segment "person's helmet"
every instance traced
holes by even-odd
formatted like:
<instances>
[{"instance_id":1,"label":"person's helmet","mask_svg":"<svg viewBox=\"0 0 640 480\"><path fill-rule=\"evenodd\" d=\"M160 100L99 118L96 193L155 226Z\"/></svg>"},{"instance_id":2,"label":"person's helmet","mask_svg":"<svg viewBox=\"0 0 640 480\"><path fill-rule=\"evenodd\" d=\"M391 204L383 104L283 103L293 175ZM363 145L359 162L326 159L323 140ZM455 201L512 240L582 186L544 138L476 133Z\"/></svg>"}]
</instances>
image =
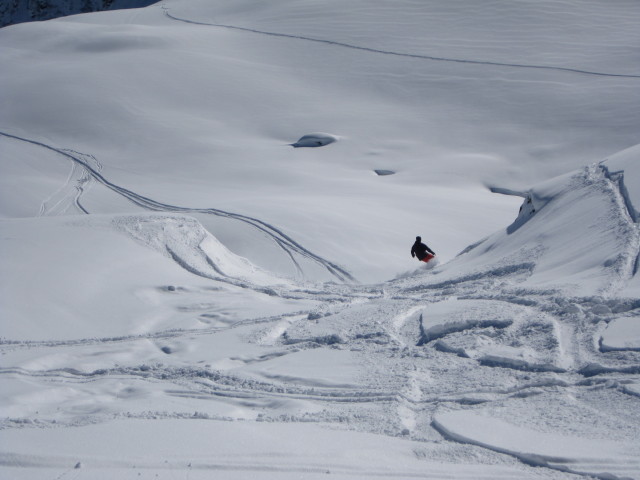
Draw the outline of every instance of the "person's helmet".
<instances>
[{"instance_id":1,"label":"person's helmet","mask_svg":"<svg viewBox=\"0 0 640 480\"><path fill-rule=\"evenodd\" d=\"M419 236L417 236L416 239L416 241L420 242L421 241L421 237Z\"/></svg>"}]
</instances>

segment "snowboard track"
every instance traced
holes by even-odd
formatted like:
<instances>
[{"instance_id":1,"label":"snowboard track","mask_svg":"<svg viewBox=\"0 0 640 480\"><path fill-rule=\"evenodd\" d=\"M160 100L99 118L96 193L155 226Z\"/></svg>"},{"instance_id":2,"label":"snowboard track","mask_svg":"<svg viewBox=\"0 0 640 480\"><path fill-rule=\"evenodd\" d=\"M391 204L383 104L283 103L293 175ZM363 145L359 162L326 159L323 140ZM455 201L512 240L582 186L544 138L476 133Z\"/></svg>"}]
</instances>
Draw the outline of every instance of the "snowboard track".
<instances>
[{"instance_id":1,"label":"snowboard track","mask_svg":"<svg viewBox=\"0 0 640 480\"><path fill-rule=\"evenodd\" d=\"M233 30L274 37L292 39L345 48L371 53L422 60L463 64L496 67L553 71L593 76L636 79L640 79L640 75L593 71L575 68L547 65L524 64L445 57L441 57L422 54L417 54L394 51L362 46L336 41L283 33L273 32L225 24L199 22L178 17L170 13L167 7L163 7L164 13L169 19L189 24Z\"/></svg>"},{"instance_id":2,"label":"snowboard track","mask_svg":"<svg viewBox=\"0 0 640 480\"><path fill-rule=\"evenodd\" d=\"M76 162L71 162L71 170L63 186L42 202L38 216L49 216L62 215L68 212L70 208L75 208L79 213L89 214L88 210L82 205L80 200L83 194L90 189L94 181L93 177L86 167ZM72 150L67 151L84 159L87 164L93 164L97 171L102 171L102 165L92 156L88 156Z\"/></svg>"},{"instance_id":3,"label":"snowboard track","mask_svg":"<svg viewBox=\"0 0 640 480\"><path fill-rule=\"evenodd\" d=\"M169 212L193 214L193 213L213 215L240 221L264 233L289 255L299 272L301 268L294 257L294 253L317 263L324 267L332 276L342 282L353 282L357 281L349 272L337 265L315 254L307 249L276 227L256 218L213 208L191 208L172 205L160 202L134 192L111 182L96 168L90 165L75 151L62 149L34 140L6 133L0 131L0 136L42 147L65 157L86 170L94 180L116 193L124 197L133 203L147 210L162 212ZM79 207L85 212L85 208ZM80 200L78 195L76 201Z\"/></svg>"},{"instance_id":4,"label":"snowboard track","mask_svg":"<svg viewBox=\"0 0 640 480\"><path fill-rule=\"evenodd\" d=\"M409 439L431 445L434 439L479 449L474 451L516 459L525 467L606 480L612 477L567 469L550 458L499 449L457 436L441 427L433 418L436 413L453 409L472 409L542 398L562 392L576 396L602 391L632 399L640 399L627 385L640 375L633 358L640 360L640 352L599 352L597 346L586 348L598 330L598 318L608 318L607 313L597 314L604 307L633 315L640 304L621 299L596 297L566 297L557 292L543 292L518 286L521 270L505 269L500 277L505 283L497 292L492 278L474 277L457 286L471 293L457 299L499 301L546 314L569 328L561 333L577 337L575 354L580 361L571 369L525 368L516 362L487 362L482 358L466 358L439 349L436 342L458 332L461 326L428 338L420 346L406 342L398 345L390 332L396 330L395 337L411 327L415 338L426 337L422 323L409 321L411 315L418 313L417 305L425 305L425 299L399 299L386 325L389 335L380 335L381 326L364 318L346 326L349 330L340 335L346 342L329 345L314 343L312 334L291 346L283 334L267 346L269 350L261 355L238 359L250 366L306 350L321 348L355 351L366 362L373 362L374 368L359 386L329 386L300 384L291 379L251 378L205 366L189 365L175 366L153 363L124 365L85 371L69 368L33 370L16 367L0 369L0 378L24 378L49 385L86 387L108 381L148 384L152 388L161 388L166 396L201 402L228 402L261 411L260 422L307 422L345 426L353 430ZM350 285L348 297L343 297L345 285L325 285L325 291L300 291L299 294L313 296L321 293L330 311L329 316L302 311L240 321L223 328L166 331L142 336L51 342L16 342L1 344L2 350L42 348L63 349L113 343L124 344L142 339L163 340L186 338L192 343L196 338L244 327L256 327L259 336L251 335L254 343L286 318L299 319L288 324L292 328L320 325L356 305L380 298L380 292L368 286ZM63 423L40 419L31 423L22 418L9 418L0 423L0 429L78 426L122 419L238 421L220 414L179 410L106 412L93 416L76 416ZM287 413L265 409L263 405L282 402L310 402L319 407L315 412ZM468 332L501 331L512 327L506 323L488 318L465 325ZM461 375L462 381L453 387L444 384L434 385L425 380L425 375L439 375L450 369L451 379ZM455 297L455 292L437 296L438 291L428 290L434 294L427 304L436 303ZM473 379L481 370L487 378L496 378L490 385ZM388 284L389 293L406 290L405 286ZM514 376L528 378L515 384L504 381ZM414 423L409 429L402 422L410 413ZM441 287L450 291L451 283ZM422 366L413 370L418 360Z\"/></svg>"}]
</instances>

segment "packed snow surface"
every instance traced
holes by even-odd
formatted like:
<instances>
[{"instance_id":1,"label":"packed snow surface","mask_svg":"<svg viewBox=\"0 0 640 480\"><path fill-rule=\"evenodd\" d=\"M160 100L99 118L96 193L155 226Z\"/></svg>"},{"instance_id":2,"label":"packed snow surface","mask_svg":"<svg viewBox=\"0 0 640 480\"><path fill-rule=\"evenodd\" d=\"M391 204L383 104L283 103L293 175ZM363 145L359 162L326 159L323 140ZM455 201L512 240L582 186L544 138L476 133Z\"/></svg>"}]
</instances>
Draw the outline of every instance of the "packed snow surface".
<instances>
[{"instance_id":1,"label":"packed snow surface","mask_svg":"<svg viewBox=\"0 0 640 480\"><path fill-rule=\"evenodd\" d=\"M640 479L640 146L635 146L640 123L639 6L632 2L584 1L269 1L171 0L142 9L96 13L0 28L0 423L0 477L16 479L291 479L295 478ZM438 254L428 265L412 260L409 250L417 234Z\"/></svg>"}]
</instances>

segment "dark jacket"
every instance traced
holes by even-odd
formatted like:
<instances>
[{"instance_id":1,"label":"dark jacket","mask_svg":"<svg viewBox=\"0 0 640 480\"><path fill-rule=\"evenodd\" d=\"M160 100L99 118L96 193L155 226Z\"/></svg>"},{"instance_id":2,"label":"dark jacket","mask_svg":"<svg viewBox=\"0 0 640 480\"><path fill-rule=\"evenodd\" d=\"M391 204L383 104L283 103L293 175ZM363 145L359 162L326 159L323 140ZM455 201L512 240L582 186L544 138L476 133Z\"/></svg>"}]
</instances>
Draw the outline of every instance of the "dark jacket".
<instances>
[{"instance_id":1,"label":"dark jacket","mask_svg":"<svg viewBox=\"0 0 640 480\"><path fill-rule=\"evenodd\" d=\"M426 245L417 240L416 240L411 249L411 253L412 257L416 257L420 260L427 256L427 253L434 255L436 254Z\"/></svg>"}]
</instances>

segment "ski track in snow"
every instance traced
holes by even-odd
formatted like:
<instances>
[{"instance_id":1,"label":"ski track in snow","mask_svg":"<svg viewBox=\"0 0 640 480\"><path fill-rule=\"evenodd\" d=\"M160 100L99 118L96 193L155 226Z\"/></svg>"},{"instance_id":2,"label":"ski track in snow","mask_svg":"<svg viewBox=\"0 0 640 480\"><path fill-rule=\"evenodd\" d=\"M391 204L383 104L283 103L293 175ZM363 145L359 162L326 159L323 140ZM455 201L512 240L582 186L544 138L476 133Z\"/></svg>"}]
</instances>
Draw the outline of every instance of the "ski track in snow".
<instances>
[{"instance_id":1,"label":"ski track in snow","mask_svg":"<svg viewBox=\"0 0 640 480\"><path fill-rule=\"evenodd\" d=\"M438 273L428 272L375 286L326 284L312 288L279 287L275 290L261 290L283 301L316 300L319 306L288 313L242 319L222 326L158 331L143 335L52 341L0 341L0 350L7 366L13 357L39 351L43 358L72 358L72 364L9 366L0 367L0 381L26 381L48 387L65 389L74 401L51 412L41 405L26 405L24 416L7 416L0 424L0 429L82 426L121 418L236 421L240 419L206 406L222 404L237 408L255 420L267 422L309 422L334 425L357 431L410 439L429 447L440 445L469 450L482 461L509 464L518 459L524 472L545 469L551 478L572 478L576 475L606 479L625 478L595 470L574 469L572 465L490 445L452 431L434 419L440 413L472 409L499 417L514 408L528 412L522 417L539 429L552 431L563 418L544 419L538 411L552 409L588 412L592 420L575 434L597 436L600 429L619 432L619 437L631 443L640 422L636 384L640 383L640 351L601 351L598 341L604 326L617 315L639 316L640 300L615 298L615 289L636 274L640 237L619 178L593 167L586 170L581 181L593 183L628 218L634 235L628 241L628 259L611 267L622 278L601 296L571 297L558 291L527 288L520 285L534 273L537 264L508 259L491 269L439 279ZM214 209L190 209L161 203L109 182L101 172L102 166L94 157L1 132L2 136L52 150L74 162L67 183L42 205L41 215L60 215L73 206L86 213L79 200L94 181L148 210L218 215L242 221L267 234L293 258L297 254L323 264L339 280L354 280L347 272L305 249L273 226L254 218ZM321 378L300 378L288 371L302 355L318 353L348 355L361 367L356 375L342 384L329 384ZM214 365L182 359L179 344L207 346L222 335L241 337L252 349L223 357ZM138 391L193 403L193 407L142 408L126 401ZM117 381L120 390L105 389L110 402L96 412L82 405L83 395L92 395L97 386ZM114 361L111 352L129 351L142 342L153 344L155 356ZM0 464L58 465L60 458L18 459L2 454ZM432 313L447 301L462 306L443 319ZM251 465L210 465L201 467L213 470L252 469ZM611 401L630 406L623 414L610 410ZM282 372L266 367L292 359ZM230 281L193 271L215 282ZM259 286L231 282L235 285L261 291ZM255 463L256 470L267 471L269 466Z\"/></svg>"},{"instance_id":2,"label":"ski track in snow","mask_svg":"<svg viewBox=\"0 0 640 480\"><path fill-rule=\"evenodd\" d=\"M369 372L353 386L305 385L287 377L257 378L204 365L171 364L171 354L166 362L109 366L85 372L71 367L38 370L13 367L0 369L0 379L24 378L37 383L81 390L106 381L117 381L143 388L160 389L166 397L206 403L222 402L260 411L259 420L270 422L308 422L346 426L355 430L415 440L419 442L452 442L520 460L525 468L542 468L564 475L575 474L598 478L623 478L573 470L570 466L541 460L533 463L532 457L516 452L498 450L451 433L432 419L439 412L461 409L499 409L507 405L554 401L565 396L580 398L580 408L601 410L601 421L611 421L606 404L590 403L590 392L602 394L606 399L623 397L639 399L626 388L630 381L638 378L638 355L628 352L600 352L595 342L601 323L611 316L611 309L631 313L640 306L613 299L549 296L519 288L522 278L517 268L502 276L502 286L497 292L492 278L465 279L459 291L451 283L439 290L429 289L430 297L405 298L402 285L384 287L388 298L402 292L391 309L383 311L376 321L356 311L378 301L381 295L372 295L371 287L349 286L350 295L343 297L345 286L326 284L323 292L308 292L324 299L323 316L304 311L237 322L226 327L200 330L176 330L143 336L51 342L5 342L0 347L6 355L20 350L42 348L84 359L83 346L127 345L142 338L166 341L183 339L192 344L227 332L244 331L250 343L267 349L264 354L232 359L239 364L256 367L303 352L322 350L353 353ZM443 351L436 346L439 339L450 341L470 336L509 342L519 338L518 320L508 325L489 318L441 331L441 336L426 339L420 344L422 310L449 300L476 303L503 302L531 317L540 316L551 319L554 327L542 332L557 350L559 369L551 371L516 363L506 358L492 363ZM34 415L36 419L6 418L0 428L54 427L64 425L83 425L122 419L192 419L234 421L233 417L216 413L158 410L129 411L125 408L87 415L70 411L67 420L48 420L45 415ZM278 405L299 402L317 407L292 413ZM321 335L327 323L337 338ZM459 295L472 290L474 295Z\"/></svg>"},{"instance_id":3,"label":"ski track in snow","mask_svg":"<svg viewBox=\"0 0 640 480\"><path fill-rule=\"evenodd\" d=\"M39 216L52 216L63 215L73 208L80 213L88 214L89 213L82 205L80 201L83 194L89 191L92 186L94 179L89 169L79 162L71 161L71 170L65 184L48 198L43 201L40 209ZM102 170L102 165L93 155L87 155L71 150L67 150L68 153L82 158L84 163L92 166L92 168L99 172Z\"/></svg>"},{"instance_id":4,"label":"ski track in snow","mask_svg":"<svg viewBox=\"0 0 640 480\"><path fill-rule=\"evenodd\" d=\"M80 178L76 179L76 169L74 168L67 182L61 190L63 198L67 198L70 185L75 181L77 192L74 198L74 204L85 213L87 213L78 200L86 188L85 184L89 182L88 174L94 180L137 205L151 211L208 214L237 220L247 224L259 230L269 236L291 259L301 274L301 268L293 255L296 254L322 265L333 276L340 281L357 281L350 273L340 267L308 250L276 227L256 218L212 208L186 208L159 202L112 183L100 173L102 166L93 156L76 152L72 150L59 149L41 142L9 134L4 132L0 132L1 136L28 143L53 151L69 159L81 168ZM47 214L52 207L43 207L40 214ZM55 205L60 204L64 200L58 200ZM51 203L48 199L45 204Z\"/></svg>"},{"instance_id":5,"label":"ski track in snow","mask_svg":"<svg viewBox=\"0 0 640 480\"><path fill-rule=\"evenodd\" d=\"M234 30L267 36L299 40L357 50L372 53L422 60L484 66L555 71L577 74L595 76L640 79L640 75L593 71L561 66L541 65L510 63L456 58L451 58L386 50L350 44L342 42L290 34L266 31L232 25L202 22L181 18L171 14L167 7L163 7L164 13L169 19L189 24L213 27Z\"/></svg>"}]
</instances>

